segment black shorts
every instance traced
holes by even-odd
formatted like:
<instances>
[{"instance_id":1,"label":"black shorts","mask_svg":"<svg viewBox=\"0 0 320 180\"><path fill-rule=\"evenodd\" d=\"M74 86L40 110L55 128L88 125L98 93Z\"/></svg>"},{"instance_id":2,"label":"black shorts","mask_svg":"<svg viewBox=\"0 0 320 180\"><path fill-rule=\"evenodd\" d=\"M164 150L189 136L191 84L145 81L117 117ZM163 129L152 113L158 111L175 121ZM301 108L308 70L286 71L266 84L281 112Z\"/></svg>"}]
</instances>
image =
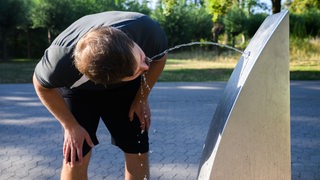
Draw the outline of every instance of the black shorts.
<instances>
[{"instance_id":1,"label":"black shorts","mask_svg":"<svg viewBox=\"0 0 320 180\"><path fill-rule=\"evenodd\" d=\"M112 137L112 143L120 148L126 153L145 153L149 151L148 133L146 130L142 135L141 133L140 122L136 114L132 123L129 119L129 110L133 100L140 86L141 79L137 78L136 80L131 81L120 87L103 90L82 90L61 88L60 91L72 113L81 126L86 129L95 145L99 143L96 133L100 119L102 119L109 131ZM89 145L84 141L83 152L84 157L91 149Z\"/></svg>"}]
</instances>

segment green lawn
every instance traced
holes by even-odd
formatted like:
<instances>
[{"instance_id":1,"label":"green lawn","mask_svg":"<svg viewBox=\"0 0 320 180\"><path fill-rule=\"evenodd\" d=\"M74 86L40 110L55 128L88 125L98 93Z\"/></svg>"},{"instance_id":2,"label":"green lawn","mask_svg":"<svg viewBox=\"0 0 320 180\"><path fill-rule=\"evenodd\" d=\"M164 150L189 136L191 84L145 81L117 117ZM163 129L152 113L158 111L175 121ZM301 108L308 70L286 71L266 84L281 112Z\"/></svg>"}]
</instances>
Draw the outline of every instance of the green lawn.
<instances>
[{"instance_id":1,"label":"green lawn","mask_svg":"<svg viewBox=\"0 0 320 180\"><path fill-rule=\"evenodd\" d=\"M0 83L31 83L32 81L32 77L35 66L37 62L38 61L32 60L13 60L15 61L0 62Z\"/></svg>"},{"instance_id":2,"label":"green lawn","mask_svg":"<svg viewBox=\"0 0 320 180\"><path fill-rule=\"evenodd\" d=\"M159 81L227 81L231 74L241 55L237 54L220 56L197 55L193 56L187 55L184 53L177 54L169 55L168 61L166 65L165 69L160 78ZM320 80L320 60L317 56L313 56L302 58L304 56L299 56L299 59L297 61L295 54L291 54L290 67L290 80ZM178 57L183 57L182 59L178 59ZM187 57L189 59L183 59Z\"/></svg>"},{"instance_id":3,"label":"green lawn","mask_svg":"<svg viewBox=\"0 0 320 180\"><path fill-rule=\"evenodd\" d=\"M237 62L240 57L240 53L226 54L218 56L210 52L184 52L180 53L169 54L166 66L159 80L163 82L184 81L188 82L189 81L227 81L229 78ZM23 60L19 59L19 60L4 62L0 62L0 83L31 83L32 76L34 68L38 60ZM290 80L320 80L320 61L318 55L304 56L300 54L290 54Z\"/></svg>"}]
</instances>

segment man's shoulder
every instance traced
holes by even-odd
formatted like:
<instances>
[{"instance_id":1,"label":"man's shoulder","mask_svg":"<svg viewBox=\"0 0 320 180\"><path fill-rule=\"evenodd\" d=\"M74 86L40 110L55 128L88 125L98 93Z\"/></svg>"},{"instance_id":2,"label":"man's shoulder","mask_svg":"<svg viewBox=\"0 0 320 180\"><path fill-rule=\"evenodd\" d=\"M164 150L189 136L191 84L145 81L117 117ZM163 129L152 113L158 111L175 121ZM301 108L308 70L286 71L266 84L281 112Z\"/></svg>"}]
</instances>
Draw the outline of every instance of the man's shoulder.
<instances>
[{"instance_id":1,"label":"man's shoulder","mask_svg":"<svg viewBox=\"0 0 320 180\"><path fill-rule=\"evenodd\" d=\"M134 20L139 18L141 17L148 16L146 15L138 12L124 11L105 11L107 12L102 12L94 14L87 15L81 18L81 20L87 21L89 19L96 20L94 21L100 22L100 20L105 21L109 24L107 25L111 25L120 21Z\"/></svg>"}]
</instances>

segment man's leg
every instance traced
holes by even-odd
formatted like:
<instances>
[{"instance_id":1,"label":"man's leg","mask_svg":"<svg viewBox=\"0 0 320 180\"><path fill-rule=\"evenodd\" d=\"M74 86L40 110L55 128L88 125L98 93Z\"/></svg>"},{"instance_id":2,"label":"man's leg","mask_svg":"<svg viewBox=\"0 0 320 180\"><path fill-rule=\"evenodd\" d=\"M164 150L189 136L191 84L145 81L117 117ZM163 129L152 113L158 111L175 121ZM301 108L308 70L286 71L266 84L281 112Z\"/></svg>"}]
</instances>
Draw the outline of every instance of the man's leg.
<instances>
[{"instance_id":1,"label":"man's leg","mask_svg":"<svg viewBox=\"0 0 320 180\"><path fill-rule=\"evenodd\" d=\"M149 179L150 174L149 171L149 166L148 153L138 154L133 154L125 153L125 162L126 160L125 169L125 180L140 180Z\"/></svg>"},{"instance_id":2,"label":"man's leg","mask_svg":"<svg viewBox=\"0 0 320 180\"><path fill-rule=\"evenodd\" d=\"M77 164L73 167L71 167L71 165L65 163L65 159L63 162L61 174L61 180L87 180L88 178L88 174L87 172L90 159L92 152L92 150L91 150L83 157L83 161L81 165L79 164Z\"/></svg>"}]
</instances>

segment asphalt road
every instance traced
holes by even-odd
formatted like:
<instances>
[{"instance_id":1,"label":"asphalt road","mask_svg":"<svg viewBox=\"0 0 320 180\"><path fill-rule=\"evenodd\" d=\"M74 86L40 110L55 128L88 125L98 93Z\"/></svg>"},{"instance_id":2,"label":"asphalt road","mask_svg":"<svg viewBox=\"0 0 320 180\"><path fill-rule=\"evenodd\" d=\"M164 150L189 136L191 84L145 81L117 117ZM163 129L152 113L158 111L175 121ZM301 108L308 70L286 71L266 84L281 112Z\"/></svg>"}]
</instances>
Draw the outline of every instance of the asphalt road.
<instances>
[{"instance_id":1,"label":"asphalt road","mask_svg":"<svg viewBox=\"0 0 320 180\"><path fill-rule=\"evenodd\" d=\"M225 86L226 82L187 83L180 82L176 83L157 83L150 97L150 105L152 109L152 125L150 129L150 140L151 146L150 155L151 179L172 180L196 179L202 147L204 142L209 125L217 104ZM40 103L31 84L0 84L0 180L25 179L29 180L52 179L59 179L62 160L62 147L63 139L60 125ZM292 168L292 179L311 180L320 180L320 81L291 81L291 146ZM110 136L106 129L101 123L98 130L99 145L94 148L93 155L89 169L89 179L123 179L124 158L122 152L110 144Z\"/></svg>"}]
</instances>

